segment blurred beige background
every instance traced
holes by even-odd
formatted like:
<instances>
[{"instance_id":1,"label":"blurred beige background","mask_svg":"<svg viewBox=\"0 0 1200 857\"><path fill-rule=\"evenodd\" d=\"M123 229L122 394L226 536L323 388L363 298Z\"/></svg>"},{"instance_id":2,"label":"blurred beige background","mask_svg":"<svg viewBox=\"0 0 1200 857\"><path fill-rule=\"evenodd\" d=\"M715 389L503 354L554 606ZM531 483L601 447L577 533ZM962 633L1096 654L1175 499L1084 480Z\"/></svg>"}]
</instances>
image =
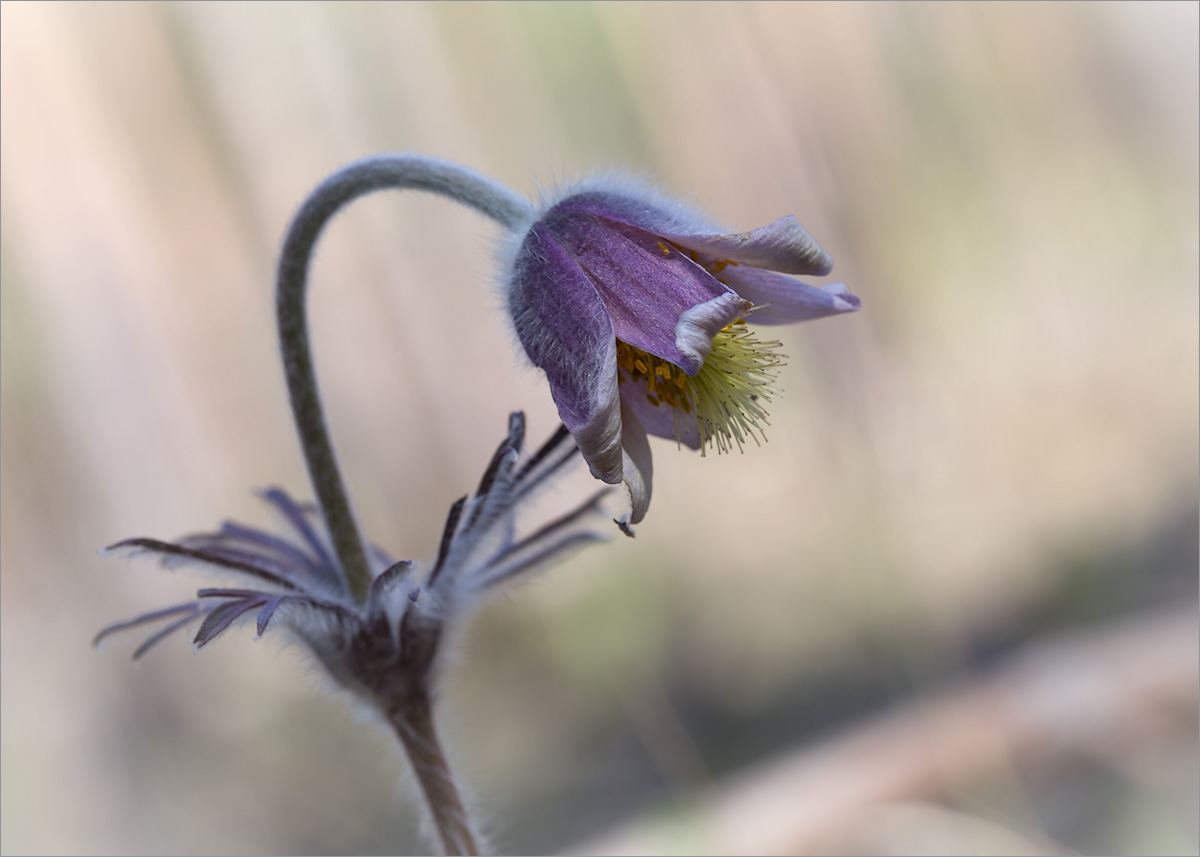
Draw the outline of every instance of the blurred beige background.
<instances>
[{"instance_id":1,"label":"blurred beige background","mask_svg":"<svg viewBox=\"0 0 1200 857\"><path fill-rule=\"evenodd\" d=\"M398 751L315 676L301 653L243 627L197 657L177 638L132 667L125 640L95 653L89 641L100 626L189 596L199 577L96 555L123 536L174 537L232 519L270 523L250 489L275 484L309 495L276 360L270 288L273 257L289 213L327 172L366 153L413 150L464 162L526 193L600 166L645 171L739 230L794 212L836 259L835 274L864 299L861 314L779 330L789 357L767 447L705 460L657 441L655 503L637 538L597 547L490 605L464 635L447 670L443 728L495 847L504 851L621 850L865 853L1197 853L1198 125L1196 4L717 4L246 4L4 3L0 30L2 391L0 474L2 682L2 848L5 853L391 853L424 850ZM489 224L436 198L388 194L357 203L327 234L314 273L312 312L321 381L356 507L371 537L402 557L430 555L447 505L474 482L512 409L526 409L534 438L550 433L556 417L541 378L524 367L501 315Z\"/></svg>"}]
</instances>

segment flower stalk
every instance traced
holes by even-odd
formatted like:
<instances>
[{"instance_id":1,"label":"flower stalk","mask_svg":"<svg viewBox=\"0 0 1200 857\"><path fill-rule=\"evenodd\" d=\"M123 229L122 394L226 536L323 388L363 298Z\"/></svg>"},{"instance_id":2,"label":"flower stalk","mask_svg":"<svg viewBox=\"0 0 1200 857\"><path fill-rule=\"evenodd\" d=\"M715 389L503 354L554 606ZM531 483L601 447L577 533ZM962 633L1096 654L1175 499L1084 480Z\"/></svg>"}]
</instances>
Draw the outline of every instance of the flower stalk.
<instances>
[{"instance_id":1,"label":"flower stalk","mask_svg":"<svg viewBox=\"0 0 1200 857\"><path fill-rule=\"evenodd\" d=\"M407 700L406 704L389 714L389 719L408 756L429 808L431 816L444 852L448 855L477 855L481 853L478 842L436 732L431 701L427 694L420 693Z\"/></svg>"},{"instance_id":2,"label":"flower stalk","mask_svg":"<svg viewBox=\"0 0 1200 857\"><path fill-rule=\"evenodd\" d=\"M313 249L326 224L338 211L359 197L384 189L417 189L446 196L474 208L511 230L532 217L531 205L517 194L479 174L455 164L412 155L382 155L354 162L328 178L309 195L289 225L278 265L276 289L277 320L282 356L292 411L305 460L339 562L352 596L359 604L366 602L372 579L366 551L337 463L318 391L307 322L306 299L308 275ZM479 854L477 843L434 728L431 702L424 687L401 708L388 713L390 720L411 761L445 852L454 855Z\"/></svg>"},{"instance_id":3,"label":"flower stalk","mask_svg":"<svg viewBox=\"0 0 1200 857\"><path fill-rule=\"evenodd\" d=\"M339 561L353 597L360 604L365 601L372 578L364 545L338 466L318 392L306 313L306 295L309 269L314 246L330 219L354 199L385 189L417 189L448 197L475 209L512 231L534 216L530 203L509 189L469 169L445 161L413 155L380 155L356 161L330 176L309 195L289 225L277 267L276 290L276 313L283 363L293 416L309 473Z\"/></svg>"}]
</instances>

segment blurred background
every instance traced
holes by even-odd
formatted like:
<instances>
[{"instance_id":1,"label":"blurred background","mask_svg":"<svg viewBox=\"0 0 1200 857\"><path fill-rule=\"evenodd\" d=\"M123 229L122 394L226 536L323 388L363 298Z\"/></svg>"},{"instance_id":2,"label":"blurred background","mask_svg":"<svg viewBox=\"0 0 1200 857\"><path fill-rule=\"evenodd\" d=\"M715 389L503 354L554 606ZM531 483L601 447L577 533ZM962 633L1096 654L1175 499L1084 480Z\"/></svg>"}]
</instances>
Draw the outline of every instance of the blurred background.
<instances>
[{"instance_id":1,"label":"blurred background","mask_svg":"<svg viewBox=\"0 0 1200 857\"><path fill-rule=\"evenodd\" d=\"M1198 853L1197 649L1198 379L1198 7L1194 4L5 3L2 12L0 595L2 642L2 846L4 853L418 853L428 848L395 742L317 676L301 651L242 626L197 656L180 637L131 666L132 640L89 648L101 625L190 597L201 577L96 554L124 536L180 537L231 518L265 527L272 519L251 489L274 484L310 496L287 409L272 321L272 260L290 212L327 172L368 153L415 150L468 164L527 194L598 167L644 171L740 231L795 213L836 260L835 275L864 300L861 314L777 330L789 356L766 447L706 459L656 440L654 504L635 541L617 537L489 604L462 633L445 673L441 727L495 849L515 853ZM543 379L524 365L501 312L492 224L432 196L385 194L354 204L322 241L311 300L318 369L349 484L367 533L398 556L431 556L447 506L476 481L512 410L525 409L534 440L557 424ZM593 487L577 473L550 506Z\"/></svg>"}]
</instances>

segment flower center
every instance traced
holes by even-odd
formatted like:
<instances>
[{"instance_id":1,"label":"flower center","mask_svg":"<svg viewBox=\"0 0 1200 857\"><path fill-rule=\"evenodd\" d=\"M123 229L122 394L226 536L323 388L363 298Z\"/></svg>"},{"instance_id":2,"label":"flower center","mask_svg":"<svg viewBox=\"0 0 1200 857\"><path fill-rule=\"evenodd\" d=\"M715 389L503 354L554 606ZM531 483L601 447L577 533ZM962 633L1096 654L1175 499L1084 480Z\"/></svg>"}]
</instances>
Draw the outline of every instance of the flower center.
<instances>
[{"instance_id":1,"label":"flower center","mask_svg":"<svg viewBox=\"0 0 1200 857\"><path fill-rule=\"evenodd\" d=\"M745 440L765 441L763 427L769 423L763 401L770 401L771 385L775 382L781 356L776 351L782 344L777 341L761 341L748 329L743 319L738 319L725 327L714 336L712 348L695 378L674 364L618 339L616 345L620 380L643 381L647 388L646 399L655 407L666 405L673 409L673 434L681 439L688 420L694 420L700 437L701 454L714 445L719 453L731 452L735 445L741 452Z\"/></svg>"}]
</instances>

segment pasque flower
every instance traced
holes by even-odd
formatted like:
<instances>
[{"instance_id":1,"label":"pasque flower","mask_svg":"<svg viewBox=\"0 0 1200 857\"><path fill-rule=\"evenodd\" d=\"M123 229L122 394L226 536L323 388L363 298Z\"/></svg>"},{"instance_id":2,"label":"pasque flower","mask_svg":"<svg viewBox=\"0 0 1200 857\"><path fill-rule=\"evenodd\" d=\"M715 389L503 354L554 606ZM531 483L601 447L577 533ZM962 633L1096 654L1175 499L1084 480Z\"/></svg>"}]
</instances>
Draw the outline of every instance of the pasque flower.
<instances>
[{"instance_id":1,"label":"pasque flower","mask_svg":"<svg viewBox=\"0 0 1200 857\"><path fill-rule=\"evenodd\" d=\"M746 233L721 233L684 205L623 183L597 182L576 187L544 206L515 249L508 295L517 334L530 360L544 371L562 420L574 436L595 477L610 484L626 483L632 505L626 523L637 523L645 514L651 495L652 466L647 434L673 438L692 449L726 451L762 437L775 371L780 364L779 342L761 340L745 325L800 322L857 310L861 302L840 283L817 287L795 280L785 274L824 276L832 270L832 259L791 215Z\"/></svg>"},{"instance_id":2,"label":"pasque flower","mask_svg":"<svg viewBox=\"0 0 1200 857\"><path fill-rule=\"evenodd\" d=\"M134 652L135 658L195 621L199 626L192 643L200 649L239 621L253 617L258 636L281 624L302 640L336 680L385 716L408 754L443 849L449 854L478 854L481 849L434 728L435 667L446 623L466 612L480 593L554 559L573 546L602 538L590 525L601 514L601 493L522 539L515 538L515 519L525 500L580 450L597 478L629 486L630 511L618 522L624 527L643 518L650 498L651 464L647 433L673 437L692 448L725 450L761 436L778 343L760 341L745 325L808 320L859 308L841 284L812 288L782 274L827 274L831 260L792 217L745 234L722 234L679 205L649 193L605 185L581 186L540 209L512 191L469 169L436 159L404 154L369 157L335 172L310 193L289 224L276 269L276 322L292 414L318 503L302 506L276 488L262 494L288 524L281 535L226 522L219 531L170 542L138 537L111 546L111 551L153 554L168 565L187 561L237 578L236 585L203 588L189 601L106 627L95 641L128 629L159 626ZM305 303L310 263L316 243L330 220L351 201L387 188L422 190L464 203L502 226L511 249L510 306L519 337L532 361L545 371L564 424L535 454L523 458L524 418L517 412L473 495L463 496L450 510L435 558L423 575L408 561L396 562L362 538L341 475L318 392Z\"/></svg>"}]
</instances>

